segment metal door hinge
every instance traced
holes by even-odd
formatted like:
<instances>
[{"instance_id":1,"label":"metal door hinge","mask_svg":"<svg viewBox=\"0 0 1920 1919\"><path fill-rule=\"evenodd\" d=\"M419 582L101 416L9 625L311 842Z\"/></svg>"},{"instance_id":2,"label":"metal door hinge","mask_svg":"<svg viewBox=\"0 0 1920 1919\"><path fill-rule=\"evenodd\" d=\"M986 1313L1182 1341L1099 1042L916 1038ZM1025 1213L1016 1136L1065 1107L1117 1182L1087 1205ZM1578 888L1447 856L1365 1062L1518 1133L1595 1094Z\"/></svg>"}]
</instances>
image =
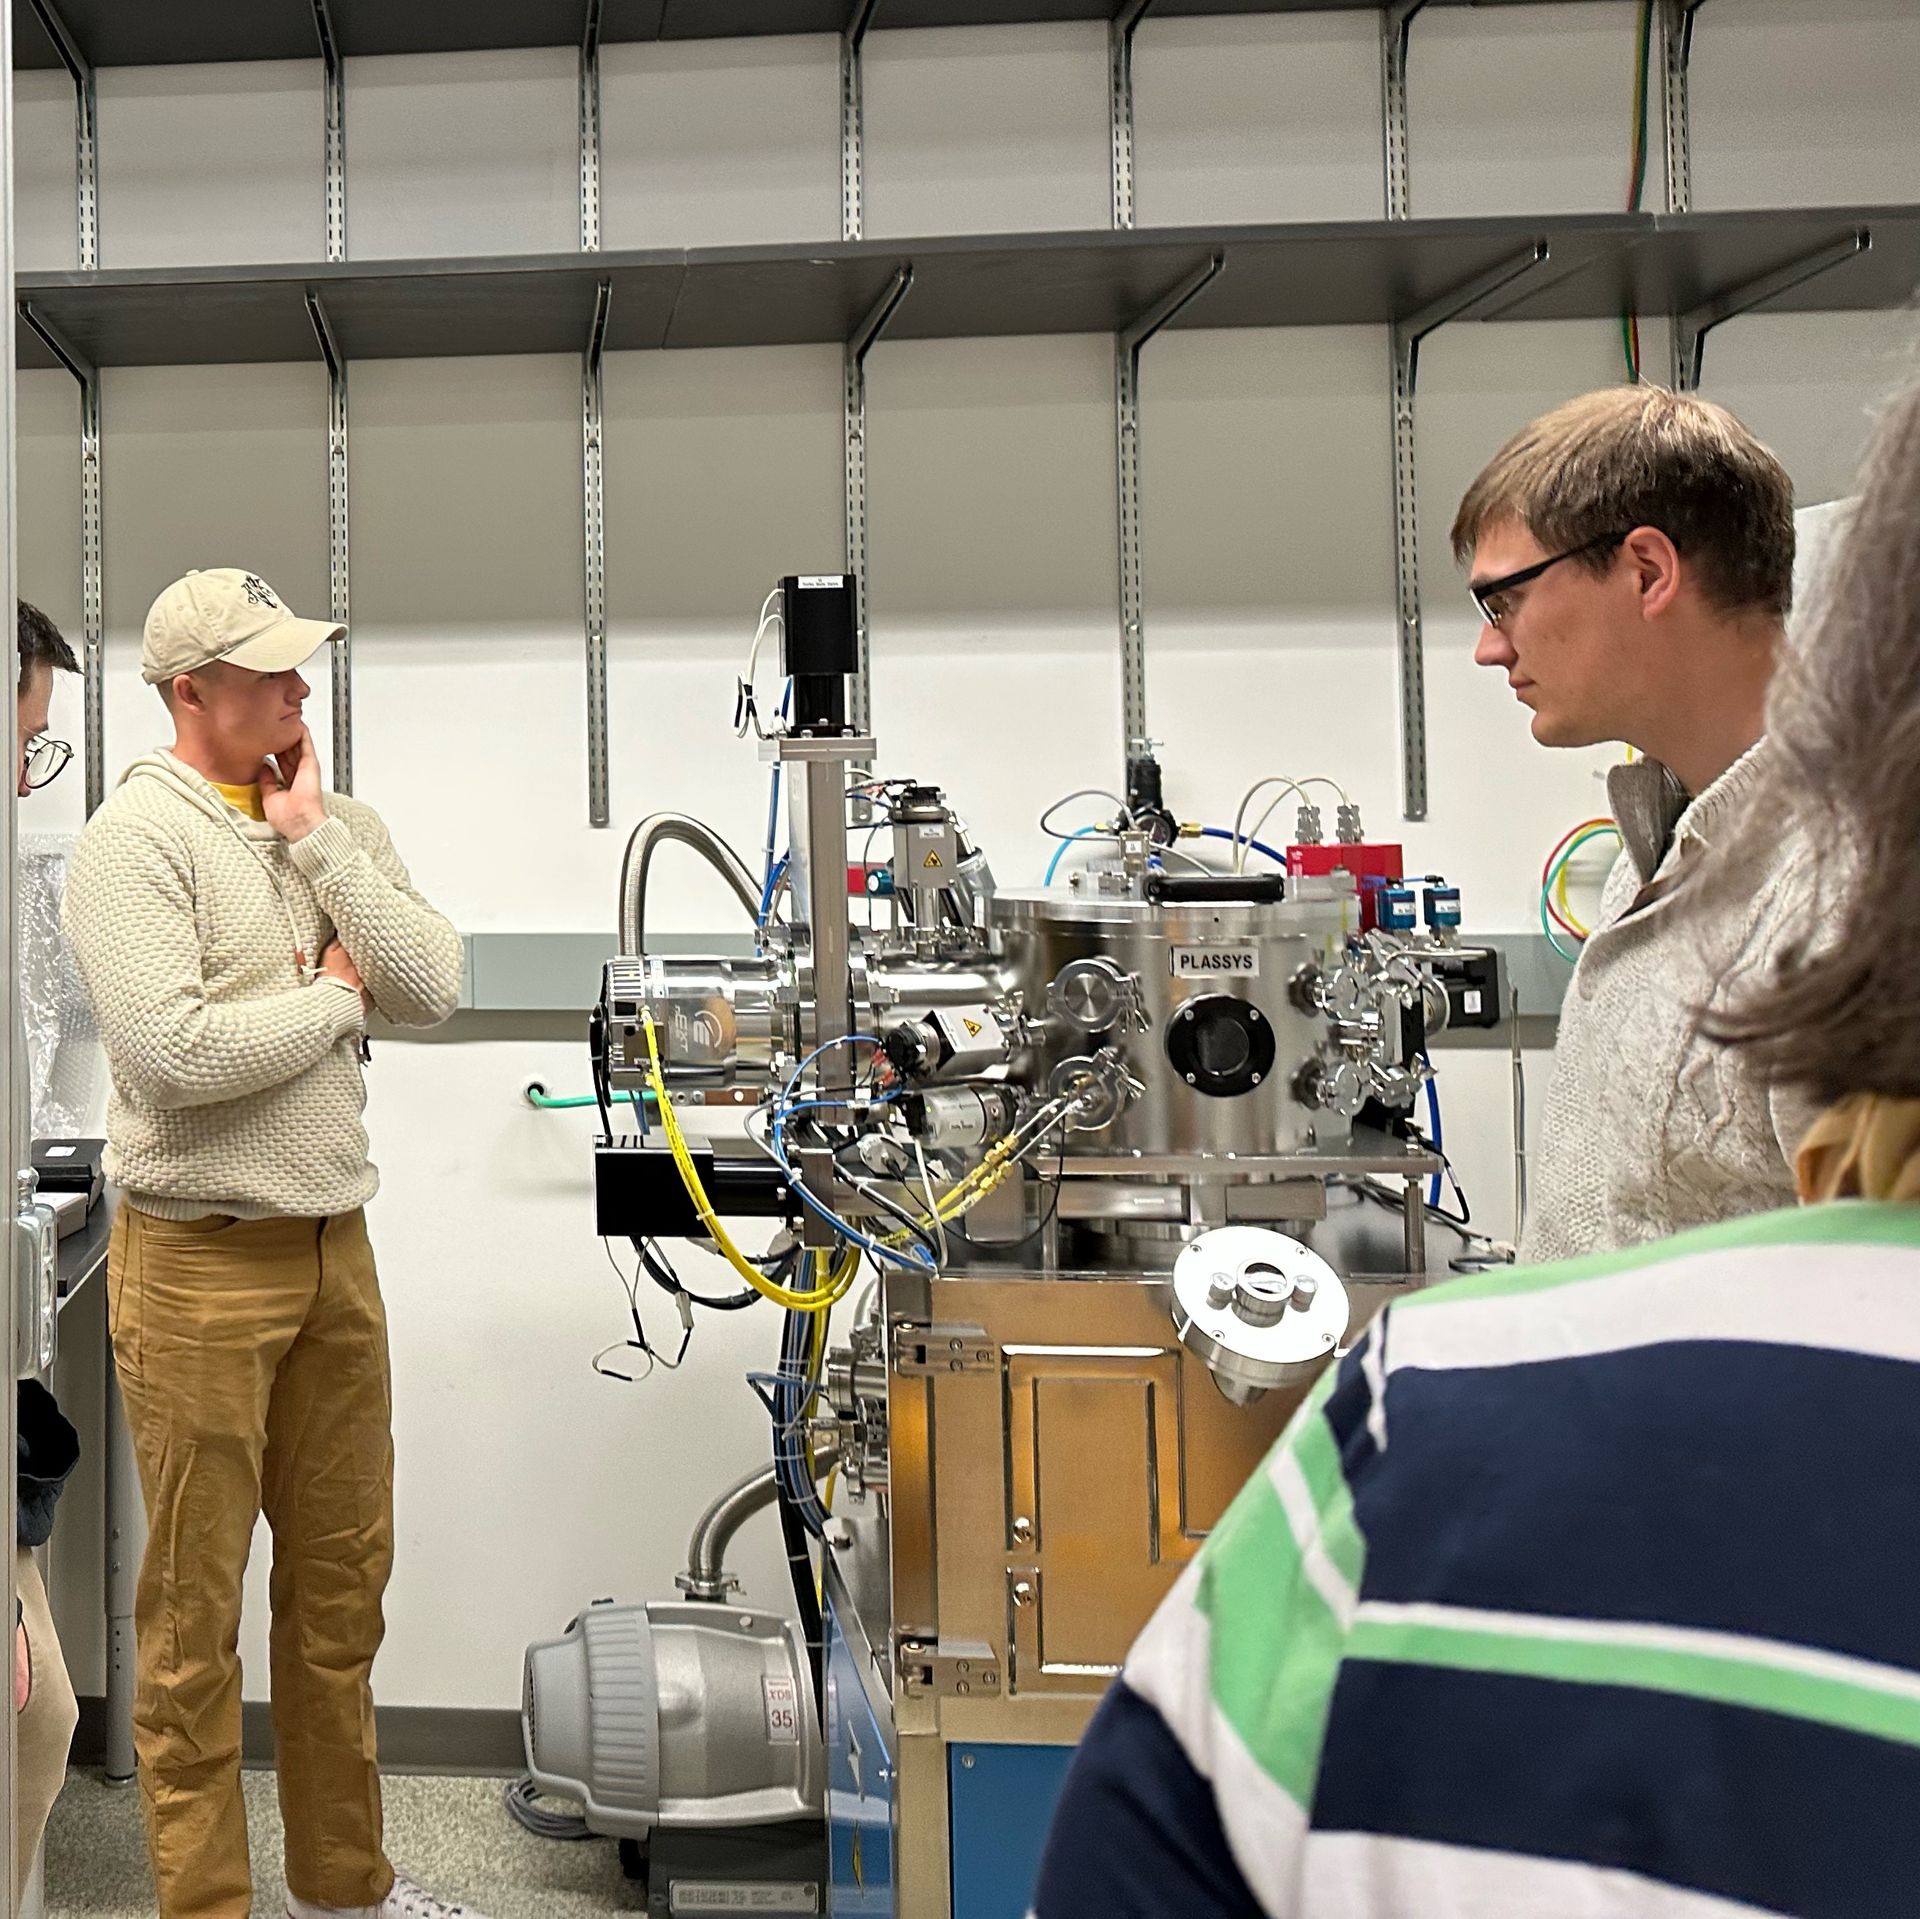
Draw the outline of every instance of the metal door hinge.
<instances>
[{"instance_id":1,"label":"metal door hinge","mask_svg":"<svg viewBox=\"0 0 1920 1919\"><path fill-rule=\"evenodd\" d=\"M899 1643L895 1662L901 1689L906 1695L916 1697L998 1697L1001 1692L1000 1658L986 1642L906 1639Z\"/></svg>"},{"instance_id":2,"label":"metal door hinge","mask_svg":"<svg viewBox=\"0 0 1920 1919\"><path fill-rule=\"evenodd\" d=\"M903 1376L929 1376L996 1372L999 1365L998 1346L979 1325L922 1325L897 1320L893 1326L893 1372Z\"/></svg>"}]
</instances>

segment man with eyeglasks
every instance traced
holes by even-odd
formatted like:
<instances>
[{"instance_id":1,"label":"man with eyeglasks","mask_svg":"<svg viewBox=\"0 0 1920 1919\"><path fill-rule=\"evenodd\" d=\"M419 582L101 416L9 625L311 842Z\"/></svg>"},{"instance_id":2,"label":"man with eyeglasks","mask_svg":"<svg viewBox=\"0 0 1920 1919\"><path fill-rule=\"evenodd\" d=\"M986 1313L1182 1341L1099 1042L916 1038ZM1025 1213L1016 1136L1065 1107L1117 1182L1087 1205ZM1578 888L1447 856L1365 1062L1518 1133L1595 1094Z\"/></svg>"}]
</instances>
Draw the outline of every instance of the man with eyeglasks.
<instances>
[{"instance_id":1,"label":"man with eyeglasks","mask_svg":"<svg viewBox=\"0 0 1920 1919\"><path fill-rule=\"evenodd\" d=\"M1482 625L1474 659L1504 673L1540 744L1562 748L1621 741L1639 756L1609 773L1609 796L1623 845L1565 997L1522 1258L1527 1264L1662 1238L1692 1226L1793 1203L1792 1155L1812 1114L1699 1033L1699 1015L1757 982L1786 945L1807 934L1808 850L1796 841L1773 847L1740 894L1720 887L1709 900L1690 885L1702 857L1768 777L1764 706L1792 604L1795 541L1792 484L1780 462L1728 411L1696 396L1636 385L1587 394L1532 422L1506 444L1465 493L1451 536Z\"/></svg>"},{"instance_id":2,"label":"man with eyeglasks","mask_svg":"<svg viewBox=\"0 0 1920 1919\"><path fill-rule=\"evenodd\" d=\"M63 1783L79 1712L33 1552L50 1538L55 1503L78 1457L78 1438L44 1385L30 1379L17 1387L18 1460L13 1688L18 1760L16 1771L16 1897L30 1874L54 1802ZM46 614L23 600L17 603L17 794L23 798L54 780L72 757L68 744L47 738L55 671L78 673L78 663L67 642Z\"/></svg>"},{"instance_id":3,"label":"man with eyeglasks","mask_svg":"<svg viewBox=\"0 0 1920 1919\"><path fill-rule=\"evenodd\" d=\"M45 613L23 600L18 602L18 675L16 692L19 748L16 775L16 793L23 798L52 782L71 760L73 750L67 742L47 737L55 671L78 673L79 665L68 643Z\"/></svg>"}]
</instances>

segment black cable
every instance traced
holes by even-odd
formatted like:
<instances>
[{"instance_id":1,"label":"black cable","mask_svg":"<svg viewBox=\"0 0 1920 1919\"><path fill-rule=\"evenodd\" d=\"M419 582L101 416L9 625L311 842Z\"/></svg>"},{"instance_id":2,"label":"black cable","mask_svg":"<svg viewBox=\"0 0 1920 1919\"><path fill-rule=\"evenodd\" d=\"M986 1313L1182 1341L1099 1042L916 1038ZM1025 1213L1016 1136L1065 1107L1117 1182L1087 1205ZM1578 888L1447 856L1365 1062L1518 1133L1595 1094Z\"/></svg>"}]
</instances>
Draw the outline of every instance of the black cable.
<instances>
[{"instance_id":1,"label":"black cable","mask_svg":"<svg viewBox=\"0 0 1920 1919\"><path fill-rule=\"evenodd\" d=\"M735 1295L717 1297L701 1294L685 1286L663 1254L658 1253L654 1242L633 1238L629 1241L648 1274L662 1290L675 1297L684 1297L693 1304L719 1311L737 1311L753 1305L762 1297L750 1287Z\"/></svg>"},{"instance_id":2,"label":"black cable","mask_svg":"<svg viewBox=\"0 0 1920 1919\"><path fill-rule=\"evenodd\" d=\"M1457 1216L1436 1205L1429 1205L1427 1210L1440 1219L1464 1228L1471 1225L1471 1214L1467 1199L1449 1157L1426 1135L1410 1124L1407 1135L1416 1143L1435 1154L1440 1160L1444 1174L1460 1206Z\"/></svg>"},{"instance_id":3,"label":"black cable","mask_svg":"<svg viewBox=\"0 0 1920 1919\"><path fill-rule=\"evenodd\" d=\"M812 1314L789 1309L783 1327L774 1406L776 1484L783 1481L808 1532L823 1539L827 1515L813 1482L811 1446L803 1429L813 1388L808 1365L813 1334Z\"/></svg>"},{"instance_id":4,"label":"black cable","mask_svg":"<svg viewBox=\"0 0 1920 1919\"><path fill-rule=\"evenodd\" d=\"M1006 1241L978 1240L971 1237L957 1221L948 1222L948 1234L974 1250L993 1253L1013 1252L1025 1247L1043 1235L1056 1219L1063 1180L1066 1145L1063 1139L1046 1209L1036 1226L1018 1238Z\"/></svg>"},{"instance_id":5,"label":"black cable","mask_svg":"<svg viewBox=\"0 0 1920 1919\"><path fill-rule=\"evenodd\" d=\"M594 1355L590 1365L599 1376L630 1384L644 1383L658 1365L676 1371L685 1359L692 1336L691 1313L682 1307L683 1338L674 1357L670 1360L651 1343L638 1309L638 1267L631 1279L619 1266L610 1243L602 1238L603 1250L628 1299L635 1338L615 1342ZM615 1371L603 1364L609 1353L623 1349L641 1353L647 1361L647 1371L637 1376Z\"/></svg>"},{"instance_id":6,"label":"black cable","mask_svg":"<svg viewBox=\"0 0 1920 1919\"><path fill-rule=\"evenodd\" d=\"M824 1726L825 1635L824 1624L807 1532L796 1506L776 1480L777 1506L795 1603L796 1617L806 1644L817 1717Z\"/></svg>"},{"instance_id":7,"label":"black cable","mask_svg":"<svg viewBox=\"0 0 1920 1919\"><path fill-rule=\"evenodd\" d=\"M605 1030L597 1007L591 1020L590 1045L591 1075L594 1093L602 1127L602 1142L610 1148L613 1142L610 1103L611 1091L606 1059Z\"/></svg>"},{"instance_id":8,"label":"black cable","mask_svg":"<svg viewBox=\"0 0 1920 1919\"><path fill-rule=\"evenodd\" d=\"M860 1175L851 1173L841 1162L840 1154L852 1149L843 1147L834 1154L834 1166L856 1189L861 1195L884 1211L913 1236L929 1254L938 1260L938 1245L932 1231Z\"/></svg>"},{"instance_id":9,"label":"black cable","mask_svg":"<svg viewBox=\"0 0 1920 1919\"><path fill-rule=\"evenodd\" d=\"M1366 1175L1336 1175L1328 1183L1337 1189L1352 1192L1358 1197L1397 1214L1404 1213L1404 1200L1393 1189L1378 1183ZM1424 1217L1445 1225L1465 1239L1491 1244L1486 1235L1470 1227L1465 1218L1428 1203L1423 1199L1421 1203Z\"/></svg>"}]
</instances>

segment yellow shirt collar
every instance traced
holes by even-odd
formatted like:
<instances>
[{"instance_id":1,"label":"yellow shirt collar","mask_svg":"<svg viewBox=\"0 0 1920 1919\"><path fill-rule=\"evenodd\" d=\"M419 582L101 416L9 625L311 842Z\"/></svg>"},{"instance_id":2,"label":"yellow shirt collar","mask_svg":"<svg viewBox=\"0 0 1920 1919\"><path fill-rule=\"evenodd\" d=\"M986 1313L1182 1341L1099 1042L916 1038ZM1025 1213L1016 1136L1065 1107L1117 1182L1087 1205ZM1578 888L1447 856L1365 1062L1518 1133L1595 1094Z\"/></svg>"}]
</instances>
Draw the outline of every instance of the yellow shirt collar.
<instances>
[{"instance_id":1,"label":"yellow shirt collar","mask_svg":"<svg viewBox=\"0 0 1920 1919\"><path fill-rule=\"evenodd\" d=\"M253 821L264 822L265 816L260 788L257 783L241 786L210 782L227 804Z\"/></svg>"}]
</instances>

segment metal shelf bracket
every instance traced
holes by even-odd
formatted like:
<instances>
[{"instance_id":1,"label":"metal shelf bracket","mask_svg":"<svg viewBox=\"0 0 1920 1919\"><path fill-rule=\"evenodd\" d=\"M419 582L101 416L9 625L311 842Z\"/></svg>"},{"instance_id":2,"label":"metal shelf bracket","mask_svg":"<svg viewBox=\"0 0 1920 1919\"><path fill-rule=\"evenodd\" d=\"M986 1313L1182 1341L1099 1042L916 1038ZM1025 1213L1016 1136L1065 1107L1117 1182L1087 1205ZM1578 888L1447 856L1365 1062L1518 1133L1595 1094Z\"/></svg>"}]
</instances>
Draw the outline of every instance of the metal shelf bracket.
<instances>
[{"instance_id":1,"label":"metal shelf bracket","mask_svg":"<svg viewBox=\"0 0 1920 1919\"><path fill-rule=\"evenodd\" d=\"M81 415L83 697L86 806L89 817L104 799L103 594L101 432L101 384L98 369L26 302L20 303L19 314L78 383ZM99 179L97 96L94 69L51 0L31 0L32 9L74 84L76 153L76 265L81 272L99 270Z\"/></svg>"},{"instance_id":2,"label":"metal shelf bracket","mask_svg":"<svg viewBox=\"0 0 1920 1919\"><path fill-rule=\"evenodd\" d=\"M604 0L587 0L579 57L579 83L580 245L582 252L597 252L601 244L601 104L600 51L604 14Z\"/></svg>"},{"instance_id":3,"label":"metal shelf bracket","mask_svg":"<svg viewBox=\"0 0 1920 1919\"><path fill-rule=\"evenodd\" d=\"M900 267L887 289L849 337L844 350L844 412L846 564L854 583L854 601L859 667L853 691L852 723L858 737L871 735L871 671L868 590L868 543L865 362L869 353L882 336L913 286L914 274L911 263Z\"/></svg>"},{"instance_id":4,"label":"metal shelf bracket","mask_svg":"<svg viewBox=\"0 0 1920 1919\"><path fill-rule=\"evenodd\" d=\"M327 259L333 263L346 260L345 74L343 58L331 18L329 0L311 0L323 66L324 120L324 201Z\"/></svg>"},{"instance_id":5,"label":"metal shelf bracket","mask_svg":"<svg viewBox=\"0 0 1920 1919\"><path fill-rule=\"evenodd\" d=\"M864 110L863 45L878 0L851 0L847 22L841 37L842 226L842 240L857 241L864 238Z\"/></svg>"},{"instance_id":6,"label":"metal shelf bracket","mask_svg":"<svg viewBox=\"0 0 1920 1919\"><path fill-rule=\"evenodd\" d=\"M1134 99L1132 61L1135 32L1154 0L1124 0L1109 22L1109 65L1112 185L1112 225L1115 230L1130 230L1135 224L1134 187Z\"/></svg>"},{"instance_id":7,"label":"metal shelf bracket","mask_svg":"<svg viewBox=\"0 0 1920 1919\"><path fill-rule=\"evenodd\" d=\"M304 301L329 377L328 465L330 618L344 628L350 622L348 459L348 365L339 351L326 310L316 290L307 288ZM333 643L331 664L332 688L333 782L336 791L350 795L353 790L353 729L351 629Z\"/></svg>"},{"instance_id":8,"label":"metal shelf bracket","mask_svg":"<svg viewBox=\"0 0 1920 1919\"><path fill-rule=\"evenodd\" d=\"M104 799L104 693L101 384L98 368L27 300L19 303L19 315L76 382L80 399L82 510L83 747L87 812L90 817Z\"/></svg>"},{"instance_id":9,"label":"metal shelf bracket","mask_svg":"<svg viewBox=\"0 0 1920 1919\"><path fill-rule=\"evenodd\" d=\"M582 363L583 470L583 523L589 796L589 823L596 828L610 825L605 524L603 447L602 364L612 293L612 280L604 278L597 283L595 307Z\"/></svg>"},{"instance_id":10,"label":"metal shelf bracket","mask_svg":"<svg viewBox=\"0 0 1920 1919\"><path fill-rule=\"evenodd\" d=\"M1386 218L1398 220L1410 217L1408 70L1411 24L1429 0L1388 0L1381 13L1384 170L1384 197Z\"/></svg>"},{"instance_id":11,"label":"metal shelf bracket","mask_svg":"<svg viewBox=\"0 0 1920 1919\"><path fill-rule=\"evenodd\" d=\"M1145 345L1222 273L1227 259L1224 252L1217 252L1115 336L1117 489L1123 709L1122 718L1123 759L1132 755L1146 738L1145 648L1141 564L1140 453L1140 356Z\"/></svg>"},{"instance_id":12,"label":"metal shelf bracket","mask_svg":"<svg viewBox=\"0 0 1920 1919\"><path fill-rule=\"evenodd\" d=\"M1391 330L1392 436L1395 534L1395 574L1399 635L1399 682L1403 776L1403 816L1411 822L1426 819L1429 805L1422 616L1418 565L1419 539L1415 436L1415 403L1421 343L1436 329L1484 307L1511 284L1544 264L1550 257L1549 243L1542 237L1521 253L1468 281L1394 324Z\"/></svg>"},{"instance_id":13,"label":"metal shelf bracket","mask_svg":"<svg viewBox=\"0 0 1920 1919\"><path fill-rule=\"evenodd\" d=\"M1673 325L1674 387L1681 391L1698 391L1703 373L1706 335L1725 322L1754 310L1817 277L1867 253L1873 248L1871 230L1862 226L1847 237L1674 317Z\"/></svg>"},{"instance_id":14,"label":"metal shelf bracket","mask_svg":"<svg viewBox=\"0 0 1920 1919\"><path fill-rule=\"evenodd\" d=\"M75 86L77 266L82 272L98 269L98 208L99 194L97 98L94 69L51 0L30 0L33 11Z\"/></svg>"},{"instance_id":15,"label":"metal shelf bracket","mask_svg":"<svg viewBox=\"0 0 1920 1919\"><path fill-rule=\"evenodd\" d=\"M1694 19L1704 0L1659 0L1662 62L1662 109L1665 155L1665 203L1668 213L1684 213L1692 210L1690 126L1690 64Z\"/></svg>"}]
</instances>

